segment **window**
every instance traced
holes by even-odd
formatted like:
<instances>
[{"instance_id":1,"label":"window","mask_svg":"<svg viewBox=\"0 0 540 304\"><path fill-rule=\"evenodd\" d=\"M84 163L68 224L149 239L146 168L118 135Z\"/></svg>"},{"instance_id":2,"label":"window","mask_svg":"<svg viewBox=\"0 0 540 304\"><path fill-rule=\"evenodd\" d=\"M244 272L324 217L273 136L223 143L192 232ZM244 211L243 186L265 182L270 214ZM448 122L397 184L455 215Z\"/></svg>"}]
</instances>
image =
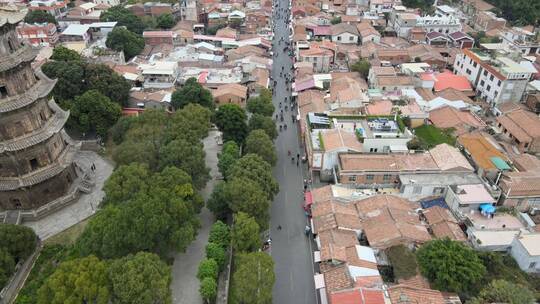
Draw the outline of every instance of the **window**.
<instances>
[{"instance_id":1,"label":"window","mask_svg":"<svg viewBox=\"0 0 540 304\"><path fill-rule=\"evenodd\" d=\"M369 181L373 181L374 179L374 175L370 174L366 175L366 180Z\"/></svg>"},{"instance_id":2,"label":"window","mask_svg":"<svg viewBox=\"0 0 540 304\"><path fill-rule=\"evenodd\" d=\"M484 70L483 75L486 76L488 75L486 74L488 74L486 70Z\"/></svg>"},{"instance_id":3,"label":"window","mask_svg":"<svg viewBox=\"0 0 540 304\"><path fill-rule=\"evenodd\" d=\"M30 167L31 165L32 170L36 170L39 166L39 161L38 163L37 159L33 158L35 159L32 159L28 162L30 162Z\"/></svg>"},{"instance_id":4,"label":"window","mask_svg":"<svg viewBox=\"0 0 540 304\"><path fill-rule=\"evenodd\" d=\"M498 80L498 86L501 86L501 80Z\"/></svg>"},{"instance_id":5,"label":"window","mask_svg":"<svg viewBox=\"0 0 540 304\"><path fill-rule=\"evenodd\" d=\"M494 93L494 97L497 97L498 96L498 92L496 90Z\"/></svg>"},{"instance_id":6,"label":"window","mask_svg":"<svg viewBox=\"0 0 540 304\"><path fill-rule=\"evenodd\" d=\"M337 39L339 41L341 41L341 36L338 36Z\"/></svg>"},{"instance_id":7,"label":"window","mask_svg":"<svg viewBox=\"0 0 540 304\"><path fill-rule=\"evenodd\" d=\"M413 194L421 194L422 190L422 186L416 185L413 188Z\"/></svg>"},{"instance_id":8,"label":"window","mask_svg":"<svg viewBox=\"0 0 540 304\"><path fill-rule=\"evenodd\" d=\"M466 69L466 73L469 75L471 75L471 70L470 69Z\"/></svg>"},{"instance_id":9,"label":"window","mask_svg":"<svg viewBox=\"0 0 540 304\"><path fill-rule=\"evenodd\" d=\"M352 37L351 35L349 38L350 41L353 41L354 39L353 35Z\"/></svg>"},{"instance_id":10,"label":"window","mask_svg":"<svg viewBox=\"0 0 540 304\"><path fill-rule=\"evenodd\" d=\"M482 80L481 79L480 86L484 86L485 82L486 81Z\"/></svg>"},{"instance_id":11,"label":"window","mask_svg":"<svg viewBox=\"0 0 540 304\"><path fill-rule=\"evenodd\" d=\"M475 67L477 67L477 63L475 62L473 63L473 67L477 68Z\"/></svg>"},{"instance_id":12,"label":"window","mask_svg":"<svg viewBox=\"0 0 540 304\"><path fill-rule=\"evenodd\" d=\"M489 92L491 88L491 86L489 85L487 85L486 90Z\"/></svg>"},{"instance_id":13,"label":"window","mask_svg":"<svg viewBox=\"0 0 540 304\"><path fill-rule=\"evenodd\" d=\"M348 182L355 182L356 180L356 176L349 176L348 180L350 181Z\"/></svg>"},{"instance_id":14,"label":"window","mask_svg":"<svg viewBox=\"0 0 540 304\"><path fill-rule=\"evenodd\" d=\"M493 81L494 80L494 76L492 75L490 75L490 81Z\"/></svg>"},{"instance_id":15,"label":"window","mask_svg":"<svg viewBox=\"0 0 540 304\"><path fill-rule=\"evenodd\" d=\"M383 177L384 182L385 181L389 181L391 179L391 175L389 174L384 174Z\"/></svg>"},{"instance_id":16,"label":"window","mask_svg":"<svg viewBox=\"0 0 540 304\"><path fill-rule=\"evenodd\" d=\"M536 268L536 262L531 262L529 265L529 269L532 269Z\"/></svg>"},{"instance_id":17,"label":"window","mask_svg":"<svg viewBox=\"0 0 540 304\"><path fill-rule=\"evenodd\" d=\"M20 209L22 206L22 205L19 199L17 198L13 198L12 197L11 202L15 207L16 209Z\"/></svg>"},{"instance_id":18,"label":"window","mask_svg":"<svg viewBox=\"0 0 540 304\"><path fill-rule=\"evenodd\" d=\"M7 88L4 86L0 86L0 98L3 98L8 96Z\"/></svg>"}]
</instances>

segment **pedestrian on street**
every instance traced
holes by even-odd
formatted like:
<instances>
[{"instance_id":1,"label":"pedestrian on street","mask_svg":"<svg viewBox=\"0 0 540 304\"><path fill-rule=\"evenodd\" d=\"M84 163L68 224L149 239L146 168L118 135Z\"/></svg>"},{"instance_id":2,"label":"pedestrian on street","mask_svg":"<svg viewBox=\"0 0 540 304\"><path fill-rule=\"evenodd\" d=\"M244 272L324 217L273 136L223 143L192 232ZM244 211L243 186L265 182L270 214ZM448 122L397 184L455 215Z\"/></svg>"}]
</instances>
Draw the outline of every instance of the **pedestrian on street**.
<instances>
[{"instance_id":1,"label":"pedestrian on street","mask_svg":"<svg viewBox=\"0 0 540 304\"><path fill-rule=\"evenodd\" d=\"M280 225L278 225L277 230L281 230L282 228L282 226Z\"/></svg>"}]
</instances>

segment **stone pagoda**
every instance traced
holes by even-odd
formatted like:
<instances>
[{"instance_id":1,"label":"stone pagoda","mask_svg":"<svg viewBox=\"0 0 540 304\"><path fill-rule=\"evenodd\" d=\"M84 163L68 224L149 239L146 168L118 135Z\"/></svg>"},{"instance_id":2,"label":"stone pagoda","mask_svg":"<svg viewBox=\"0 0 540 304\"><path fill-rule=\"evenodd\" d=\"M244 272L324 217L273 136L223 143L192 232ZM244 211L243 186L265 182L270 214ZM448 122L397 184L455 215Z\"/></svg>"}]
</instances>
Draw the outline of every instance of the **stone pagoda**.
<instances>
[{"instance_id":1,"label":"stone pagoda","mask_svg":"<svg viewBox=\"0 0 540 304\"><path fill-rule=\"evenodd\" d=\"M83 172L73 161L75 154L79 148L64 131L64 126L70 113L63 110L49 96L57 80L51 80L39 70L34 71L31 65L38 51L18 40L15 29L18 23L23 20L26 13L10 7L0 7L0 211L5 222L10 212L18 212L20 221L20 214L32 218L48 213L42 210L51 211L76 198L80 189L79 178Z\"/></svg>"}]
</instances>

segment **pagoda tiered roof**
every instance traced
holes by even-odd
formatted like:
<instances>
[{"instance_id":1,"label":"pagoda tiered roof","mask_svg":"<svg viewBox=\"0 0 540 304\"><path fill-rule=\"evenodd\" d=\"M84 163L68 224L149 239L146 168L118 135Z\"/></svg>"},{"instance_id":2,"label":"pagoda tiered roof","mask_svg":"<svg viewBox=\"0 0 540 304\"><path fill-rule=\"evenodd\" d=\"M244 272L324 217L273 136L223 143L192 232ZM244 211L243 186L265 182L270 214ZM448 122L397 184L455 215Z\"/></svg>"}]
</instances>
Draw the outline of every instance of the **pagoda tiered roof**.
<instances>
[{"instance_id":1,"label":"pagoda tiered roof","mask_svg":"<svg viewBox=\"0 0 540 304\"><path fill-rule=\"evenodd\" d=\"M38 70L35 74L39 79L33 86L28 89L25 93L13 96L8 97L0 100L0 113L10 112L26 106L32 103L39 98L45 97L51 92L55 85L57 80L52 80L47 77L42 71Z\"/></svg>"},{"instance_id":2,"label":"pagoda tiered roof","mask_svg":"<svg viewBox=\"0 0 540 304\"><path fill-rule=\"evenodd\" d=\"M25 62L30 62L34 60L37 55L39 51L36 49L28 45L23 45L14 52L8 54L4 54L0 56L0 72L4 72L13 68Z\"/></svg>"}]
</instances>

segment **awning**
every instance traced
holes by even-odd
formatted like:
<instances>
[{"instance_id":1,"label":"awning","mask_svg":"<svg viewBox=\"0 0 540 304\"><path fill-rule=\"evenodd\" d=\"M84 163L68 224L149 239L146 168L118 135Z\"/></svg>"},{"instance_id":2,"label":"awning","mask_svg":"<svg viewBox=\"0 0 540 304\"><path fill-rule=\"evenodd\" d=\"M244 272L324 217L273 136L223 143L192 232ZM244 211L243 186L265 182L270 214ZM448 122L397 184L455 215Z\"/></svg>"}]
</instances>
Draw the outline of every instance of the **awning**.
<instances>
[{"instance_id":1,"label":"awning","mask_svg":"<svg viewBox=\"0 0 540 304\"><path fill-rule=\"evenodd\" d=\"M509 165L502 159L499 157L491 157L490 159L492 163L496 166L497 169L502 170L509 170L511 169Z\"/></svg>"},{"instance_id":2,"label":"awning","mask_svg":"<svg viewBox=\"0 0 540 304\"><path fill-rule=\"evenodd\" d=\"M482 204L479 206L481 210L482 213L485 213L490 214L495 213L496 209L494 206L488 203L484 204Z\"/></svg>"},{"instance_id":3,"label":"awning","mask_svg":"<svg viewBox=\"0 0 540 304\"><path fill-rule=\"evenodd\" d=\"M306 191L304 194L304 209L307 210L310 208L313 202L312 194L311 191Z\"/></svg>"}]
</instances>

